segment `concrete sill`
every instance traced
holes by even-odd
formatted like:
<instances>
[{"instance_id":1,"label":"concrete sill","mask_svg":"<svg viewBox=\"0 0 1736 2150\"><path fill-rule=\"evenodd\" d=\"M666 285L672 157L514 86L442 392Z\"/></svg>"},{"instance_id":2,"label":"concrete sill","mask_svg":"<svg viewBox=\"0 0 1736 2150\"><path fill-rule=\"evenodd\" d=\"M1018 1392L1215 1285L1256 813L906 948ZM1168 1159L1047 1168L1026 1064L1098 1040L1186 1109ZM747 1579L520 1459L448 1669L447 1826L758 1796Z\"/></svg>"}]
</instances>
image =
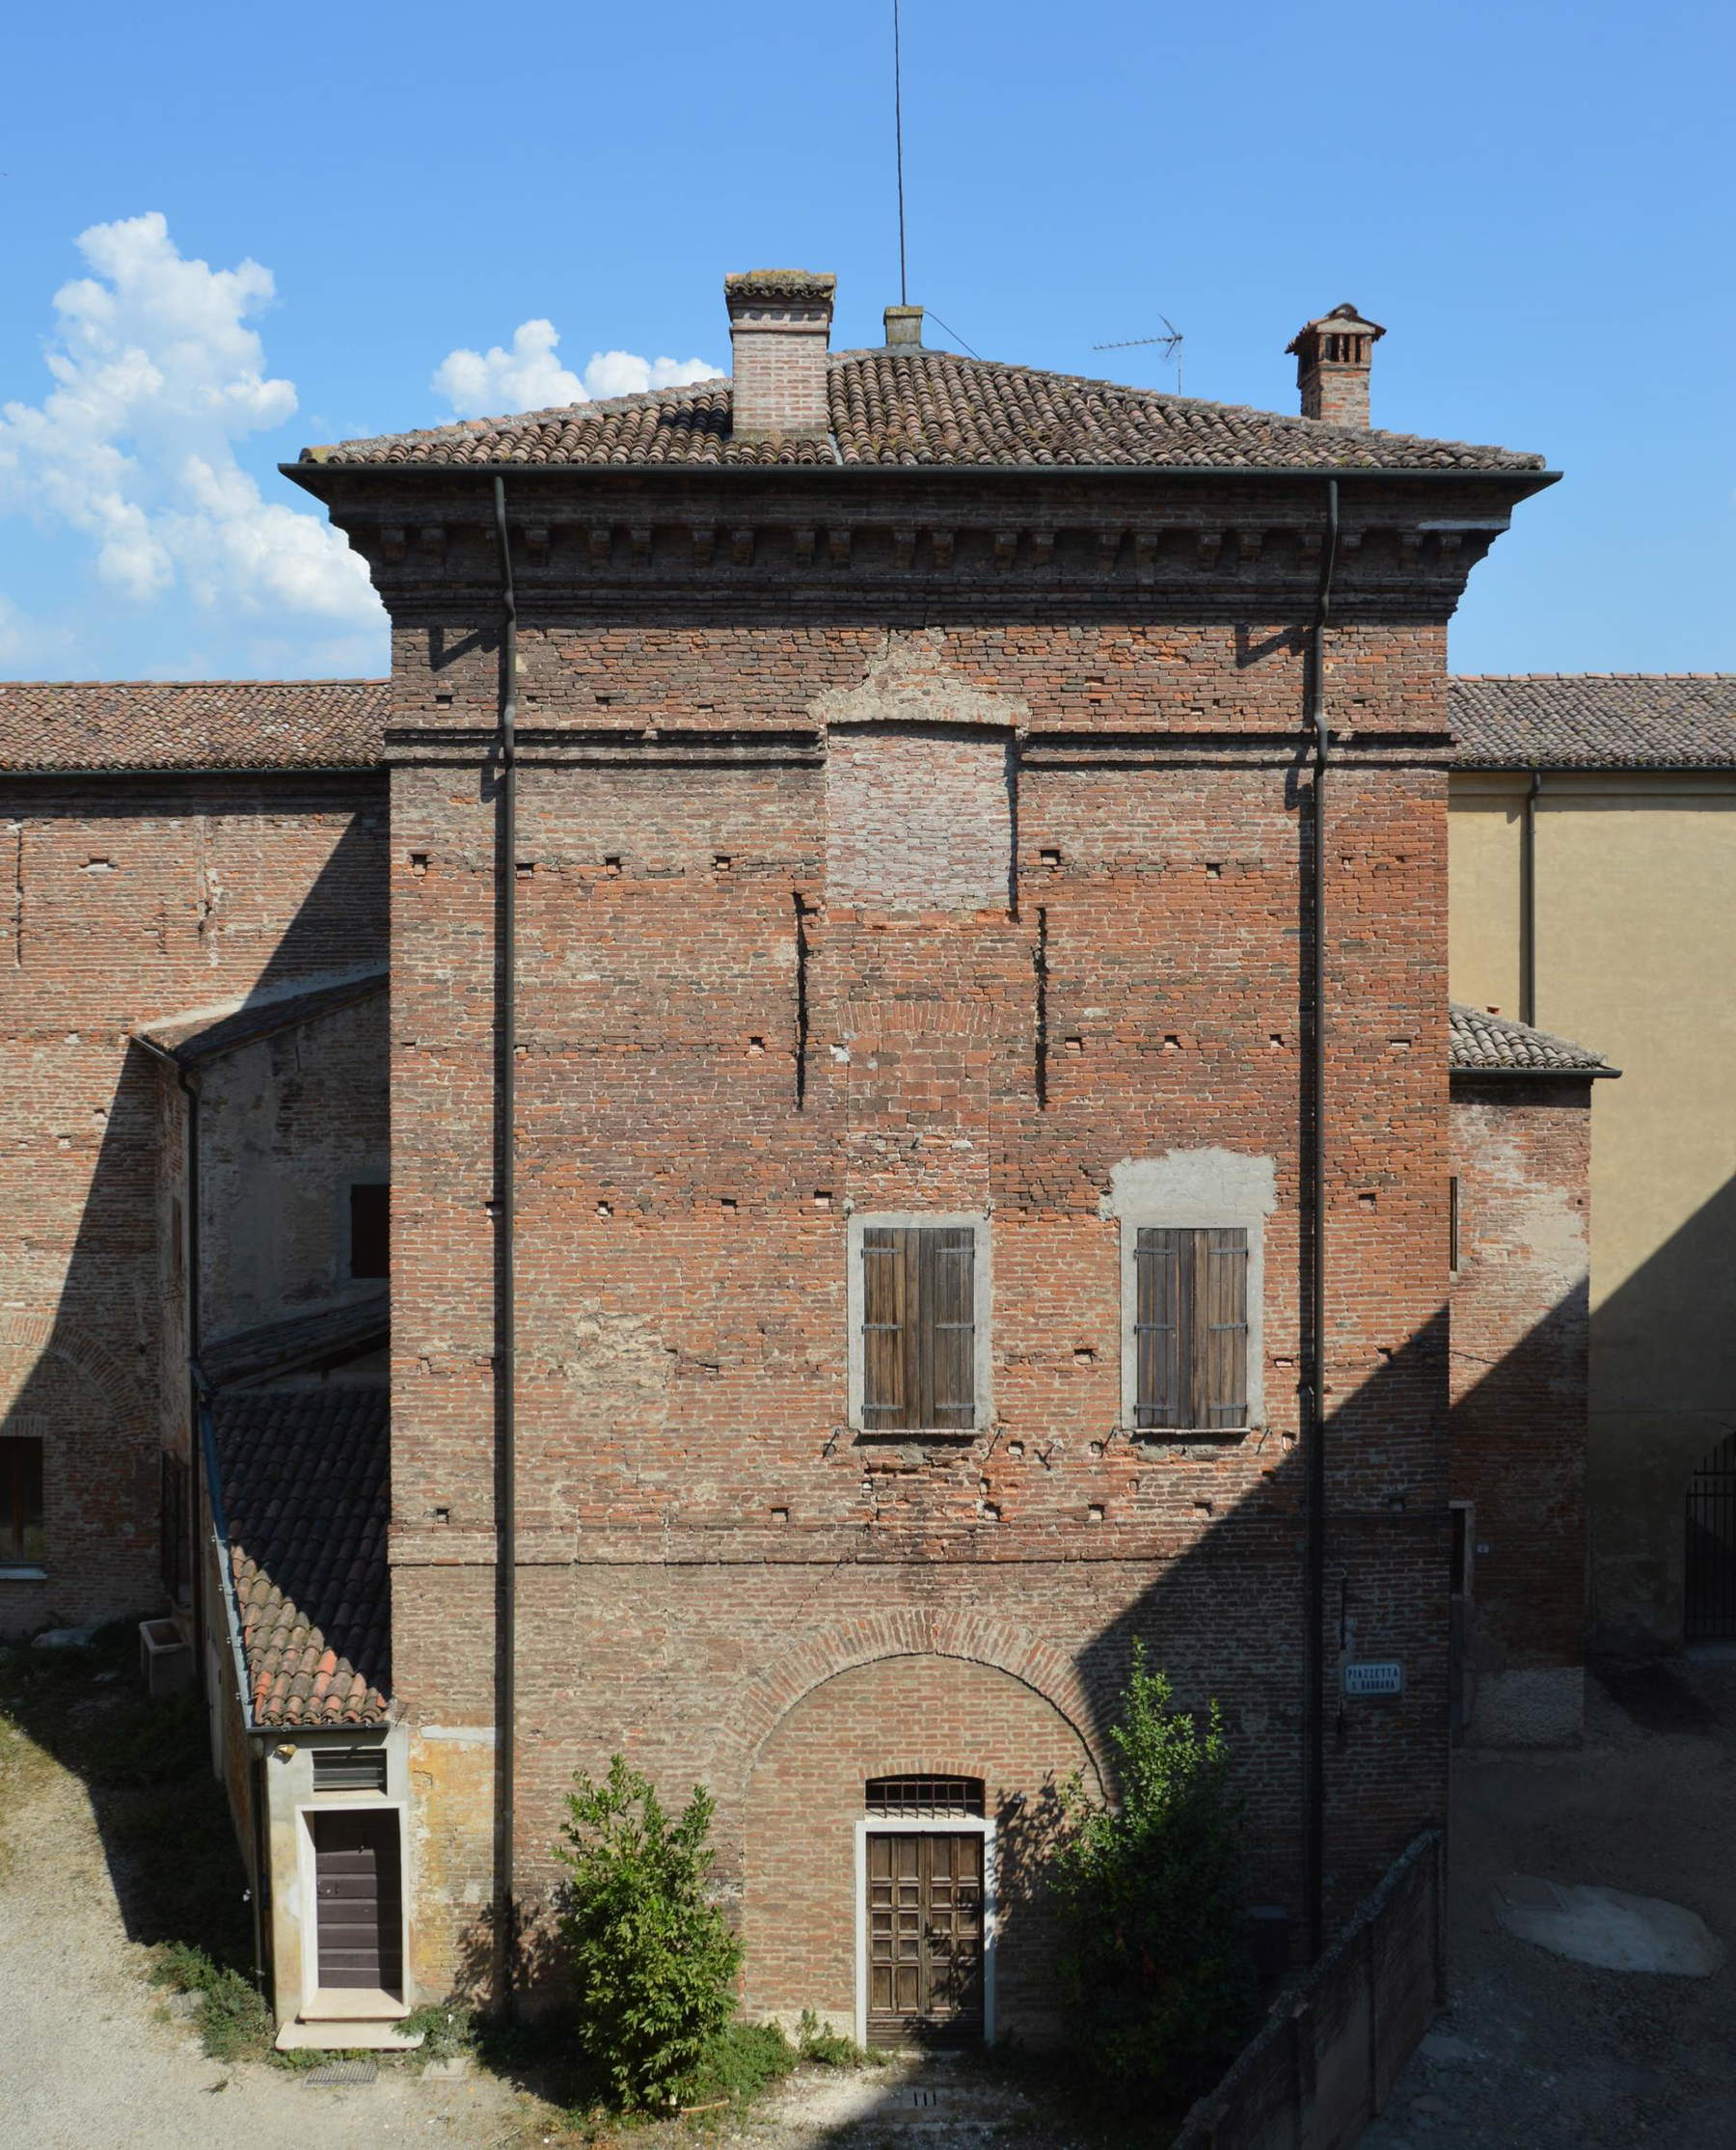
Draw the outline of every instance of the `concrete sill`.
<instances>
[{"instance_id":1,"label":"concrete sill","mask_svg":"<svg viewBox=\"0 0 1736 2150\"><path fill-rule=\"evenodd\" d=\"M299 2012L301 2021L338 2022L357 2020L400 2019L411 2013L409 2005L397 1996L383 1989L316 1989L306 2008Z\"/></svg>"},{"instance_id":2,"label":"concrete sill","mask_svg":"<svg viewBox=\"0 0 1736 2150\"><path fill-rule=\"evenodd\" d=\"M23 1565L0 1565L0 1583L11 1582L40 1582L47 1580L47 1571L44 1567Z\"/></svg>"}]
</instances>

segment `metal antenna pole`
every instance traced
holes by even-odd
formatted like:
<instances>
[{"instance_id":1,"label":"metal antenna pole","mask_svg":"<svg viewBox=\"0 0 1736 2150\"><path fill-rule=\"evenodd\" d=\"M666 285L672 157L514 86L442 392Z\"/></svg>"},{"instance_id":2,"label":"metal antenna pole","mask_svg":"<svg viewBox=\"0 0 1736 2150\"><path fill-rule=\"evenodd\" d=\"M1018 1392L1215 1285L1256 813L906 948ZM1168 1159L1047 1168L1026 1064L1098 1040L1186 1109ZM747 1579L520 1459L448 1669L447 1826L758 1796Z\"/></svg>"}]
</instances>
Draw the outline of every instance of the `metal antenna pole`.
<instances>
[{"instance_id":1,"label":"metal antenna pole","mask_svg":"<svg viewBox=\"0 0 1736 2150\"><path fill-rule=\"evenodd\" d=\"M891 0L894 40L895 129L901 306L909 306L906 255L906 222L902 127L902 90L900 14L900 0Z\"/></svg>"}]
</instances>

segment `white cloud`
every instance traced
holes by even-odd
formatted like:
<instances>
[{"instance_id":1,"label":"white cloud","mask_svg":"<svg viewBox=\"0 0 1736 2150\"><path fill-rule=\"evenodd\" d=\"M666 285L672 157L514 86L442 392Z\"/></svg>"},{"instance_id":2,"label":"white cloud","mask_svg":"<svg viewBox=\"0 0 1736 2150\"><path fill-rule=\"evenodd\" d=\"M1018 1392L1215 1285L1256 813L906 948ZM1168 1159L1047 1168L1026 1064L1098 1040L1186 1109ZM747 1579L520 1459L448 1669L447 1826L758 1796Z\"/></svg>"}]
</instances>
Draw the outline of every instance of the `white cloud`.
<instances>
[{"instance_id":1,"label":"white cloud","mask_svg":"<svg viewBox=\"0 0 1736 2150\"><path fill-rule=\"evenodd\" d=\"M556 354L560 337L549 319L533 319L520 324L508 347L493 346L485 353L463 347L452 350L435 370L432 386L459 418L504 415L681 385L716 377L719 368L702 360L647 359L618 350L593 353L582 377L560 364Z\"/></svg>"},{"instance_id":2,"label":"white cloud","mask_svg":"<svg viewBox=\"0 0 1736 2150\"><path fill-rule=\"evenodd\" d=\"M178 585L201 606L256 614L292 613L353 628L380 617L363 563L322 518L265 501L235 456L235 443L283 423L297 408L293 384L267 375L261 339L247 322L275 296L272 274L251 259L227 271L181 256L159 213L92 227L76 242L93 274L68 284L54 296L55 325L45 359L55 385L39 406L11 401L0 409L0 508L67 526L95 540L100 579L135 601L159 600Z\"/></svg>"}]
</instances>

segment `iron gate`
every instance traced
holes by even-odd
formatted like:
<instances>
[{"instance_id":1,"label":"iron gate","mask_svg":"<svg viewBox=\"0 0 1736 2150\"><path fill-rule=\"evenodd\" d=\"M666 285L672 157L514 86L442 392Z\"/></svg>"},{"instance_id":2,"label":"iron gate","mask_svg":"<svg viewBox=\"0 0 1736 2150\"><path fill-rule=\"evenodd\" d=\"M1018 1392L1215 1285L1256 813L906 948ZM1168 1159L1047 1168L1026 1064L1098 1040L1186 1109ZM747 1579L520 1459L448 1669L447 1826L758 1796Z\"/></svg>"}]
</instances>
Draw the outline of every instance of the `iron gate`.
<instances>
[{"instance_id":1,"label":"iron gate","mask_svg":"<svg viewBox=\"0 0 1736 2150\"><path fill-rule=\"evenodd\" d=\"M1688 1641L1736 1640L1736 1432L1730 1433L1701 1460L1691 1479L1687 1498L1685 1585L1685 1634Z\"/></svg>"}]
</instances>

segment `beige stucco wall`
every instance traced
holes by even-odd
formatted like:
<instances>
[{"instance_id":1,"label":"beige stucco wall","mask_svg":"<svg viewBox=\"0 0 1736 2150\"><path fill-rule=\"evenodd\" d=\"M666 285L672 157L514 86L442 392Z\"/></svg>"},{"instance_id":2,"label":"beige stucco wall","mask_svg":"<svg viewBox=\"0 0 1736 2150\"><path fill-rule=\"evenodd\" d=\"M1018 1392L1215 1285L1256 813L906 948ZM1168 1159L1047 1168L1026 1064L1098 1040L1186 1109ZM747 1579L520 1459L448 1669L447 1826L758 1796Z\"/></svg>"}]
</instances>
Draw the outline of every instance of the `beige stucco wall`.
<instances>
[{"instance_id":1,"label":"beige stucco wall","mask_svg":"<svg viewBox=\"0 0 1736 2150\"><path fill-rule=\"evenodd\" d=\"M1587 772L1544 775L1536 811L1536 1024L1600 1050L1623 1078L1595 1085L1593 1110L1589 1482L1593 1633L1619 1647L1681 1643L1684 1497L1693 1463L1736 1422L1736 776ZM1528 776L1464 774L1453 778L1451 825L1451 990L1459 1000L1520 1016L1521 825Z\"/></svg>"}]
</instances>

